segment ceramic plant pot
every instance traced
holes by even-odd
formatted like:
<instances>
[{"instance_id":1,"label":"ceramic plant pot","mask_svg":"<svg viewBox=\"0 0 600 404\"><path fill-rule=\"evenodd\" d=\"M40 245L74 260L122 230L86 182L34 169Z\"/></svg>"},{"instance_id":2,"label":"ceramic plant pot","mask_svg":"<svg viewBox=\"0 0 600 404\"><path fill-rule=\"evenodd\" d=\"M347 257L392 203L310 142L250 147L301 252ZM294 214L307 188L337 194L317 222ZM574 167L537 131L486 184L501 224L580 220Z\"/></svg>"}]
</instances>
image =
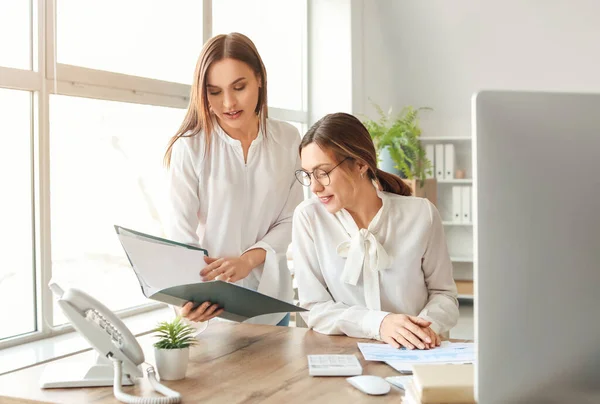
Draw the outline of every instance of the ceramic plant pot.
<instances>
[{"instance_id":1,"label":"ceramic plant pot","mask_svg":"<svg viewBox=\"0 0 600 404\"><path fill-rule=\"evenodd\" d=\"M160 349L155 347L154 350L157 371L161 380L179 380L185 378L189 359L189 347L180 349Z\"/></svg>"}]
</instances>

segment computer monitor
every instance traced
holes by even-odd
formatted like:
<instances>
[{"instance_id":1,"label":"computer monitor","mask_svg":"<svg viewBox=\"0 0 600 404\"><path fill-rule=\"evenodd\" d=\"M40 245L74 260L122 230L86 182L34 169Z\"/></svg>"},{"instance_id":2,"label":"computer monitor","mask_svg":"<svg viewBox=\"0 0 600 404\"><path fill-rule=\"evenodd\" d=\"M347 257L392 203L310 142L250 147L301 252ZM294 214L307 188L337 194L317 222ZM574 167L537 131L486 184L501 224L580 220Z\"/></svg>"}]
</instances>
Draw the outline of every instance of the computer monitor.
<instances>
[{"instance_id":1,"label":"computer monitor","mask_svg":"<svg viewBox=\"0 0 600 404\"><path fill-rule=\"evenodd\" d=\"M532 92L484 91L473 96L473 113L475 204L474 214L475 266L475 337L478 345L476 392L479 403L600 403L600 95Z\"/></svg>"}]
</instances>

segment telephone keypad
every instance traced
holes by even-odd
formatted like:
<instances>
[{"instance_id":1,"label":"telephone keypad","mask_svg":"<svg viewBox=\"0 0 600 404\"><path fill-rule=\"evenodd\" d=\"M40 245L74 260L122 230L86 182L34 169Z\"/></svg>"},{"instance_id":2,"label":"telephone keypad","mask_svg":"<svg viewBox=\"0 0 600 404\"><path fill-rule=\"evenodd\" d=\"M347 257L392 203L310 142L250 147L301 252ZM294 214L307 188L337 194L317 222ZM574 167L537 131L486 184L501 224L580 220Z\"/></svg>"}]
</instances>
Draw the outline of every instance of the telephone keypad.
<instances>
[{"instance_id":1,"label":"telephone keypad","mask_svg":"<svg viewBox=\"0 0 600 404\"><path fill-rule=\"evenodd\" d=\"M86 310L86 318L90 321L94 322L110 336L114 343L118 344L120 347L122 344L123 338L121 333L108 321L97 310L93 309Z\"/></svg>"}]
</instances>

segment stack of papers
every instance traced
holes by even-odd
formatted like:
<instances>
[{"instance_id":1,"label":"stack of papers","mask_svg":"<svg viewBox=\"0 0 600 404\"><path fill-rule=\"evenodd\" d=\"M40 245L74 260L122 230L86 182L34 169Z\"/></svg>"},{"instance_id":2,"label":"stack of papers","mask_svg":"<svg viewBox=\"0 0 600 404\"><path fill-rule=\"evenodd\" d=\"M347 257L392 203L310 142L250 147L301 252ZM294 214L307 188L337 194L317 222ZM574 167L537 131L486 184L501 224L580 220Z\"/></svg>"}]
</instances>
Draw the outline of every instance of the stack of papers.
<instances>
[{"instance_id":1,"label":"stack of papers","mask_svg":"<svg viewBox=\"0 0 600 404\"><path fill-rule=\"evenodd\" d=\"M475 359L475 348L474 343L455 343L444 341L440 347L428 350L408 350L404 348L395 348L388 344L374 343L358 343L358 347L366 360L377 361L383 361L398 371L404 373L412 372L412 366L415 364L423 364L474 363Z\"/></svg>"}]
</instances>

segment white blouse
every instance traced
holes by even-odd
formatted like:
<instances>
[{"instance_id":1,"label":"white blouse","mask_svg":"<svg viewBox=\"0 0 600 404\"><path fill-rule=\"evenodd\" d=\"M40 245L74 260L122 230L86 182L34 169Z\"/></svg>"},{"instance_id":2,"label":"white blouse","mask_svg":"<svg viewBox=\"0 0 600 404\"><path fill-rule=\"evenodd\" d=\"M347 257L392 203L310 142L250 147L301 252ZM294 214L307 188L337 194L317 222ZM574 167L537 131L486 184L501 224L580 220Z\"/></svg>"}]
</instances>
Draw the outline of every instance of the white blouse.
<instances>
[{"instance_id":1,"label":"white blouse","mask_svg":"<svg viewBox=\"0 0 600 404\"><path fill-rule=\"evenodd\" d=\"M298 284L300 305L310 311L302 314L309 327L325 334L345 334L352 337L380 339L379 330L384 317L390 313L418 316L432 322L431 328L438 334L447 332L456 324L459 315L456 287L439 212L428 199L403 196L377 191L384 204L366 229L359 229L350 214L343 209L335 214L329 213L318 199L309 199L296 208L293 221L293 246L294 266Z\"/></svg>"},{"instance_id":2,"label":"white blouse","mask_svg":"<svg viewBox=\"0 0 600 404\"><path fill-rule=\"evenodd\" d=\"M297 128L285 122L267 119L267 136L260 131L251 145L245 163L241 142L228 136L215 121L208 151L203 133L190 137L183 137L176 141L173 147L168 177L169 187L169 222L166 229L167 236L176 241L199 245L208 250L210 257L238 257L248 250L262 247L266 252L265 263L253 269L247 277L236 284L291 303L293 296L291 275L287 267L286 252L291 240L292 215L295 208L302 200L302 186L295 180L294 173L300 166L298 149L300 138ZM277 324L286 313L278 313L253 318L246 322L266 324Z\"/></svg>"}]
</instances>

